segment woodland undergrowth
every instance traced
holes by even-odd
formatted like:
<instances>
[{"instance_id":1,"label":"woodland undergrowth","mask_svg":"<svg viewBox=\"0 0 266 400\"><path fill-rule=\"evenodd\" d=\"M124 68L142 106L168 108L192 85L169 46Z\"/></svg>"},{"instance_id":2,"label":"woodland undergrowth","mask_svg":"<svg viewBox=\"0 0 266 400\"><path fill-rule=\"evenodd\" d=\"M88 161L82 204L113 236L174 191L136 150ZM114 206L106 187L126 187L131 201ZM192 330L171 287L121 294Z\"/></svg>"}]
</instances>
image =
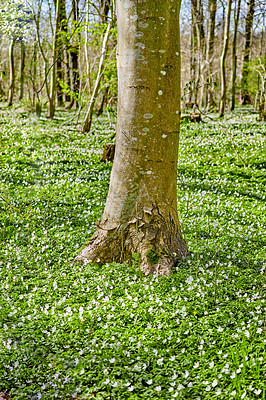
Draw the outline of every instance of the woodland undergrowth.
<instances>
[{"instance_id":1,"label":"woodland undergrowth","mask_svg":"<svg viewBox=\"0 0 266 400\"><path fill-rule=\"evenodd\" d=\"M229 114L220 122L206 118L204 123L182 125L178 177L178 206L183 235L192 254L179 264L170 277L145 276L138 270L136 260L122 264L108 264L103 266L71 264L76 254L92 234L103 210L108 188L111 163L101 163L102 146L109 141L114 129L107 117L103 116L95 122L90 135L80 134L72 119L62 110L53 122L43 118L39 120L22 110L9 110L0 109L0 243L0 391L8 393L13 400L38 399L152 399L265 399L266 345L265 306L265 198L266 185L265 170L265 124L256 121L256 116L247 114Z\"/></svg>"}]
</instances>

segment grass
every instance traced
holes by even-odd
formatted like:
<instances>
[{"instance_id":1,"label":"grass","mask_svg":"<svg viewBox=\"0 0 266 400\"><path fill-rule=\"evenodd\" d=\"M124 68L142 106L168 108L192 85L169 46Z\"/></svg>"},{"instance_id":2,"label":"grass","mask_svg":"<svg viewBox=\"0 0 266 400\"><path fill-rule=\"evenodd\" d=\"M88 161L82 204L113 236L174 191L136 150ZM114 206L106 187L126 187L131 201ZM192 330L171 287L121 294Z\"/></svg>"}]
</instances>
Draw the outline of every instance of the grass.
<instances>
[{"instance_id":1,"label":"grass","mask_svg":"<svg viewBox=\"0 0 266 400\"><path fill-rule=\"evenodd\" d=\"M230 115L220 123L208 120L203 124L182 125L178 181L178 201L181 224L191 255L179 265L169 278L145 277L132 265L114 263L100 267L89 264L82 266L70 264L74 257L95 229L94 222L100 218L107 194L111 165L101 163L102 145L113 131L105 117L95 122L91 135L81 135L61 111L56 121L38 120L21 112L2 110L0 116L0 171L1 175L0 254L0 391L10 394L12 400L39 399L152 399L265 399L266 358L265 353L265 182L265 125L256 121L254 116Z\"/></svg>"}]
</instances>

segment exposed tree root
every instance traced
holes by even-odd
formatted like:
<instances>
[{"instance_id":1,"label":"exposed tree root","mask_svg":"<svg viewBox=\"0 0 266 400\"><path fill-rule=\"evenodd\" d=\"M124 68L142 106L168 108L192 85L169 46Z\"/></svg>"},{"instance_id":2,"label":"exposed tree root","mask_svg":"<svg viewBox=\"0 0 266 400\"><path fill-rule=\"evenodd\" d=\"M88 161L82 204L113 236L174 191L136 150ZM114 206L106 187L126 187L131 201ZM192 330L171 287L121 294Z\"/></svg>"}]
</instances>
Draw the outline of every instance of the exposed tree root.
<instances>
[{"instance_id":1,"label":"exposed tree root","mask_svg":"<svg viewBox=\"0 0 266 400\"><path fill-rule=\"evenodd\" d=\"M149 211L148 213L143 211L142 215L138 215L138 218L134 218L122 227L119 227L110 229L103 227L99 224L97 231L90 242L80 253L76 258L74 262L92 262L98 264L102 264L112 262L122 262L130 259L133 253L138 253L138 257L140 262L140 269L146 274L169 275L179 260L185 257L189 254L185 242L182 238L179 230L174 221L163 221L158 212L155 216Z\"/></svg>"}]
</instances>

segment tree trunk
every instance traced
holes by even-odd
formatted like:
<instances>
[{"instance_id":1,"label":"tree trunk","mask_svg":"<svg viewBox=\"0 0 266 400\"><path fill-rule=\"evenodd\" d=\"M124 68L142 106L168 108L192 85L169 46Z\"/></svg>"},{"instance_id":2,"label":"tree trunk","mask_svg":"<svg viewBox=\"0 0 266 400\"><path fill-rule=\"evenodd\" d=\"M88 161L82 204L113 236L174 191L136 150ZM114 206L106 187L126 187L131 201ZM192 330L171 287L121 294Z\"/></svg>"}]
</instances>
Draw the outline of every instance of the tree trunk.
<instances>
[{"instance_id":1,"label":"tree trunk","mask_svg":"<svg viewBox=\"0 0 266 400\"><path fill-rule=\"evenodd\" d=\"M197 69L195 87L196 85L196 97L198 97L198 90L200 94L199 104L202 104L203 95L204 91L204 83L202 67L204 59L205 38L204 29L204 23L203 6L201 0L191 0L192 7L193 19L195 22L196 31L197 45ZM198 102L196 98L196 102Z\"/></svg>"},{"instance_id":2,"label":"tree trunk","mask_svg":"<svg viewBox=\"0 0 266 400\"><path fill-rule=\"evenodd\" d=\"M161 2L132 0L132 1L117 0L118 36L117 60L118 70L118 115L116 149L109 191L104 212L95 234L88 246L83 249L75 260L81 262L88 261L105 263L115 261L119 262L128 259L132 253L138 253L141 268L145 273L168 274L179 259L184 257L189 253L181 235L177 212L177 164L179 133L180 97L180 61L179 16L180 1L165 0Z\"/></svg>"},{"instance_id":3,"label":"tree trunk","mask_svg":"<svg viewBox=\"0 0 266 400\"><path fill-rule=\"evenodd\" d=\"M59 12L58 23L58 27L57 50L57 59L56 63L57 77L56 87L57 95L57 102L58 106L62 106L64 98L62 97L64 96L62 88L60 84L64 79L64 72L63 65L64 53L63 48L66 37L67 28L66 13L65 0L60 0Z\"/></svg>"},{"instance_id":4,"label":"tree trunk","mask_svg":"<svg viewBox=\"0 0 266 400\"><path fill-rule=\"evenodd\" d=\"M235 100L236 84L236 80L237 60L236 48L237 42L237 35L239 20L241 1L242 0L237 0L237 2L235 10L234 21L235 19L234 27L234 31L232 47L232 87L231 106L231 110L232 112L235 108Z\"/></svg>"},{"instance_id":5,"label":"tree trunk","mask_svg":"<svg viewBox=\"0 0 266 400\"><path fill-rule=\"evenodd\" d=\"M62 57L60 56L59 55L56 63L57 77L56 84L57 102L57 103L60 108L63 104L63 93L62 88L60 84L64 79L63 70Z\"/></svg>"},{"instance_id":6,"label":"tree trunk","mask_svg":"<svg viewBox=\"0 0 266 400\"><path fill-rule=\"evenodd\" d=\"M96 112L97 117L98 117L102 114L107 103L109 90L109 89L108 85L104 90L102 95L99 107Z\"/></svg>"},{"instance_id":7,"label":"tree trunk","mask_svg":"<svg viewBox=\"0 0 266 400\"><path fill-rule=\"evenodd\" d=\"M74 94L72 97L71 101L67 108L68 109L72 108L74 105L75 109L78 109L78 102L77 97L79 90L79 68L78 63L79 51L79 47L78 43L73 43L69 46L71 46L71 49L69 53L70 61L71 83L71 89ZM79 16L79 9L78 0L72 0L72 29L75 29L77 22L78 24Z\"/></svg>"},{"instance_id":8,"label":"tree trunk","mask_svg":"<svg viewBox=\"0 0 266 400\"><path fill-rule=\"evenodd\" d=\"M191 81L189 87L189 103L196 103L197 98L196 89L196 38L196 30L194 22L193 11L192 13L191 31L190 44L191 44L190 49L190 79Z\"/></svg>"},{"instance_id":9,"label":"tree trunk","mask_svg":"<svg viewBox=\"0 0 266 400\"><path fill-rule=\"evenodd\" d=\"M49 99L48 110L48 118L53 118L54 116L55 110L55 106L56 84L56 64L58 48L58 34L59 22L60 4L61 0L56 0L55 21L54 34L53 43L52 64L51 68L50 89Z\"/></svg>"},{"instance_id":10,"label":"tree trunk","mask_svg":"<svg viewBox=\"0 0 266 400\"><path fill-rule=\"evenodd\" d=\"M90 63L89 46L89 36L88 32L89 26L89 7L90 3L88 2L87 1L86 16L85 35L85 41L84 45L85 49L86 71L86 75L88 87L88 93L90 97L92 92L91 87L91 67Z\"/></svg>"},{"instance_id":11,"label":"tree trunk","mask_svg":"<svg viewBox=\"0 0 266 400\"><path fill-rule=\"evenodd\" d=\"M100 13L102 18L102 22L105 23L107 23L107 19L110 8L110 6L112 2L111 0L100 0Z\"/></svg>"},{"instance_id":12,"label":"tree trunk","mask_svg":"<svg viewBox=\"0 0 266 400\"><path fill-rule=\"evenodd\" d=\"M71 74L70 67L69 52L66 48L64 51L64 58L65 70L65 74L67 86L70 90L71 86L71 79L70 72ZM71 99L71 97L69 93L65 92L64 95L64 100L65 102L69 102Z\"/></svg>"},{"instance_id":13,"label":"tree trunk","mask_svg":"<svg viewBox=\"0 0 266 400\"><path fill-rule=\"evenodd\" d=\"M21 42L21 56L20 63L21 61L20 72L20 93L19 100L21 100L23 99L24 89L24 78L25 60L25 43L23 42Z\"/></svg>"},{"instance_id":14,"label":"tree trunk","mask_svg":"<svg viewBox=\"0 0 266 400\"><path fill-rule=\"evenodd\" d=\"M242 103L243 105L250 104L250 100L251 101L248 89L248 82L249 66L250 50L251 36L251 32L253 24L254 13L255 9L255 0L249 0L248 5L246 18L245 29L245 41L243 55L242 77L241 78L241 95Z\"/></svg>"},{"instance_id":15,"label":"tree trunk","mask_svg":"<svg viewBox=\"0 0 266 400\"><path fill-rule=\"evenodd\" d=\"M213 106L214 104L213 93L212 89L213 77L212 78L213 72L213 64L214 48L215 28L215 24L217 5L217 0L209 0L209 16L208 33L207 42L206 59L208 63L208 81L210 85L211 86L207 88L207 99L206 103L209 108Z\"/></svg>"},{"instance_id":16,"label":"tree trunk","mask_svg":"<svg viewBox=\"0 0 266 400\"><path fill-rule=\"evenodd\" d=\"M8 106L12 106L14 98L15 84L15 76L14 57L14 47L15 43L14 39L11 39L9 46L9 62L10 74L9 85L8 102Z\"/></svg>"},{"instance_id":17,"label":"tree trunk","mask_svg":"<svg viewBox=\"0 0 266 400\"><path fill-rule=\"evenodd\" d=\"M110 22L107 27L102 46L101 56L100 58L96 80L94 86L93 93L92 93L89 105L83 124L82 128L82 132L89 132L91 126L92 120L93 111L95 103L98 93L102 76L107 49L108 41L110 35L112 24L112 22Z\"/></svg>"},{"instance_id":18,"label":"tree trunk","mask_svg":"<svg viewBox=\"0 0 266 400\"><path fill-rule=\"evenodd\" d=\"M49 69L49 61L45 54L44 49L41 42L40 21L41 12L42 6L42 2L40 2L38 6L37 14L33 13L32 15L35 23L36 31L36 37L39 49L44 62L44 80L45 88L49 104L51 104L53 109L53 100L51 101L50 97L50 93L48 81ZM32 81L34 93L35 93L33 99L33 105L35 102L35 110L38 117L40 116L41 108L39 93L37 89L36 81L37 73L37 53L36 42L34 42L33 66L33 77ZM41 76L41 71L39 75ZM35 94L37 98L36 101Z\"/></svg>"},{"instance_id":19,"label":"tree trunk","mask_svg":"<svg viewBox=\"0 0 266 400\"><path fill-rule=\"evenodd\" d=\"M221 91L220 112L220 117L223 117L225 111L226 99L226 77L225 62L228 49L229 38L230 20L231 8L232 0L228 0L227 3L226 19L225 26L224 35L223 48L221 58Z\"/></svg>"}]
</instances>

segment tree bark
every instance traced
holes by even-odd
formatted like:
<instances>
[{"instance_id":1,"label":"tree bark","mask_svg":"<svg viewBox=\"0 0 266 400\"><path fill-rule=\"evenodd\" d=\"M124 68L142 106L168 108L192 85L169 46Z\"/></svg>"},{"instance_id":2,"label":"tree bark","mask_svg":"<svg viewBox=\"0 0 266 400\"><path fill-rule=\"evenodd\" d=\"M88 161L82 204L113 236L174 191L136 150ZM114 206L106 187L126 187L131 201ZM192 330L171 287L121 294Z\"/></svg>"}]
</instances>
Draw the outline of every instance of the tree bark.
<instances>
[{"instance_id":1,"label":"tree bark","mask_svg":"<svg viewBox=\"0 0 266 400\"><path fill-rule=\"evenodd\" d=\"M234 19L234 32L232 46L232 85L231 106L231 110L232 112L235 108L235 100L236 84L236 80L237 60L236 46L237 44L237 35L239 20L241 1L242 0L237 0L237 3L235 2L236 5Z\"/></svg>"},{"instance_id":2,"label":"tree bark","mask_svg":"<svg viewBox=\"0 0 266 400\"><path fill-rule=\"evenodd\" d=\"M50 92L48 80L49 70L49 61L45 54L44 49L42 45L41 39L40 24L40 19L42 8L42 2L39 2L38 9L36 14L33 12L32 16L35 23L36 31L36 37L38 46L42 57L44 62L44 80L45 88L49 104L48 109L49 110L50 103L54 101L50 99ZM36 43L34 43L33 67L33 80L32 80L34 92L37 97L37 101L35 102L35 94L33 100L33 104L35 103L35 107L36 115L40 116L41 107L39 95L36 84L37 62L37 54ZM55 106L53 105L52 109Z\"/></svg>"},{"instance_id":3,"label":"tree bark","mask_svg":"<svg viewBox=\"0 0 266 400\"><path fill-rule=\"evenodd\" d=\"M70 65L69 52L66 47L66 49L64 49L64 55L65 73L65 77L67 86L70 90L71 86L71 78L70 73L71 73L70 69ZM70 93L66 92L64 94L64 100L65 102L69 102L71 99Z\"/></svg>"},{"instance_id":4,"label":"tree bark","mask_svg":"<svg viewBox=\"0 0 266 400\"><path fill-rule=\"evenodd\" d=\"M255 0L249 0L248 5L246 18L245 29L245 41L243 55L242 77L241 78L241 95L242 103L243 105L250 104L250 100L251 101L248 89L248 82L249 66L250 50L251 36L251 32L253 24L254 13L255 9Z\"/></svg>"},{"instance_id":5,"label":"tree bark","mask_svg":"<svg viewBox=\"0 0 266 400\"><path fill-rule=\"evenodd\" d=\"M57 77L56 87L57 95L57 102L58 106L62 106L63 102L64 96L62 88L60 84L64 79L64 74L63 63L64 55L63 46L66 39L67 26L65 0L60 0L59 8L58 25L57 51L57 59L56 63Z\"/></svg>"},{"instance_id":6,"label":"tree bark","mask_svg":"<svg viewBox=\"0 0 266 400\"><path fill-rule=\"evenodd\" d=\"M190 79L191 81L189 87L189 103L196 103L197 99L196 78L196 28L195 28L193 12L192 11L192 16L190 38Z\"/></svg>"},{"instance_id":7,"label":"tree bark","mask_svg":"<svg viewBox=\"0 0 266 400\"><path fill-rule=\"evenodd\" d=\"M21 42L21 51L20 68L20 93L19 100L21 100L23 99L24 91L24 79L25 61L25 43L23 42Z\"/></svg>"},{"instance_id":8,"label":"tree bark","mask_svg":"<svg viewBox=\"0 0 266 400\"><path fill-rule=\"evenodd\" d=\"M200 102L201 106L203 101L204 85L204 81L203 76L204 74L202 70L203 68L204 55L205 43L204 22L203 7L201 0L191 0L192 7L193 19L195 22L196 31L197 47L197 69L195 87L196 85L196 99L195 103L199 102L198 101L197 96L198 98L198 90L200 94L199 104Z\"/></svg>"},{"instance_id":9,"label":"tree bark","mask_svg":"<svg viewBox=\"0 0 266 400\"><path fill-rule=\"evenodd\" d=\"M55 21L54 33L53 42L52 65L51 67L50 88L49 100L48 109L48 118L54 118L55 108L56 85L56 65L58 46L58 34L59 22L60 4L61 0L56 0Z\"/></svg>"},{"instance_id":10,"label":"tree bark","mask_svg":"<svg viewBox=\"0 0 266 400\"><path fill-rule=\"evenodd\" d=\"M67 109L71 109L74 105L75 109L78 109L78 102L77 97L76 99L79 89L79 67L78 63L79 53L79 44L75 42L74 44L74 42L70 44L71 48L71 49L69 53L70 64L71 80L71 89L74 94L69 105L68 104ZM72 0L72 29L74 28L75 29L77 22L78 24L79 16L79 0ZM79 33L78 36L80 36Z\"/></svg>"},{"instance_id":11,"label":"tree bark","mask_svg":"<svg viewBox=\"0 0 266 400\"><path fill-rule=\"evenodd\" d=\"M107 49L108 41L110 35L112 24L112 22L110 22L107 27L102 46L101 55L99 63L97 76L96 79L90 101L89 105L83 124L82 128L82 132L89 132L91 125L92 121L93 111L95 103L98 93L102 76Z\"/></svg>"},{"instance_id":12,"label":"tree bark","mask_svg":"<svg viewBox=\"0 0 266 400\"><path fill-rule=\"evenodd\" d=\"M12 106L14 98L15 84L15 76L14 57L14 47L15 43L14 39L11 39L9 46L9 64L10 74L9 85L8 102L8 106Z\"/></svg>"},{"instance_id":13,"label":"tree bark","mask_svg":"<svg viewBox=\"0 0 266 400\"><path fill-rule=\"evenodd\" d=\"M214 48L215 28L215 24L217 5L217 0L209 0L209 5L208 3L209 11L209 16L208 33L207 42L206 59L208 63L208 81L210 85L210 86L207 90L207 100L206 102L208 107L212 107L214 104L213 94L212 90L213 76L213 64Z\"/></svg>"},{"instance_id":14,"label":"tree bark","mask_svg":"<svg viewBox=\"0 0 266 400\"><path fill-rule=\"evenodd\" d=\"M96 114L98 118L104 111L104 109L107 103L109 90L109 88L108 86L104 88L101 98L99 107L96 111Z\"/></svg>"},{"instance_id":15,"label":"tree bark","mask_svg":"<svg viewBox=\"0 0 266 400\"><path fill-rule=\"evenodd\" d=\"M226 101L226 75L225 62L228 49L229 39L230 20L232 0L228 0L227 3L226 19L225 26L224 35L223 48L221 58L221 91L220 112L220 117L224 116Z\"/></svg>"},{"instance_id":16,"label":"tree bark","mask_svg":"<svg viewBox=\"0 0 266 400\"><path fill-rule=\"evenodd\" d=\"M107 19L110 8L110 6L112 2L112 0L100 0L100 13L102 17L102 21L103 23L107 23Z\"/></svg>"},{"instance_id":17,"label":"tree bark","mask_svg":"<svg viewBox=\"0 0 266 400\"><path fill-rule=\"evenodd\" d=\"M86 70L86 75L88 86L88 91L90 97L91 95L92 90L91 87L91 67L90 63L89 46L89 36L88 32L89 26L89 7L90 3L87 1L86 13L85 32L85 41L84 45L85 49Z\"/></svg>"},{"instance_id":18,"label":"tree bark","mask_svg":"<svg viewBox=\"0 0 266 400\"><path fill-rule=\"evenodd\" d=\"M181 235L177 212L177 168L180 110L180 58L179 17L180 1L165 0L161 2L132 0L133 1L117 0L118 35L117 61L118 69L118 112L116 149L109 190L104 212L94 237L76 258L77 262L88 261L105 263L115 261L120 262L128 259L132 253L138 253L140 261L140 269L147 273L168 274L179 259L184 257L189 253Z\"/></svg>"}]
</instances>

